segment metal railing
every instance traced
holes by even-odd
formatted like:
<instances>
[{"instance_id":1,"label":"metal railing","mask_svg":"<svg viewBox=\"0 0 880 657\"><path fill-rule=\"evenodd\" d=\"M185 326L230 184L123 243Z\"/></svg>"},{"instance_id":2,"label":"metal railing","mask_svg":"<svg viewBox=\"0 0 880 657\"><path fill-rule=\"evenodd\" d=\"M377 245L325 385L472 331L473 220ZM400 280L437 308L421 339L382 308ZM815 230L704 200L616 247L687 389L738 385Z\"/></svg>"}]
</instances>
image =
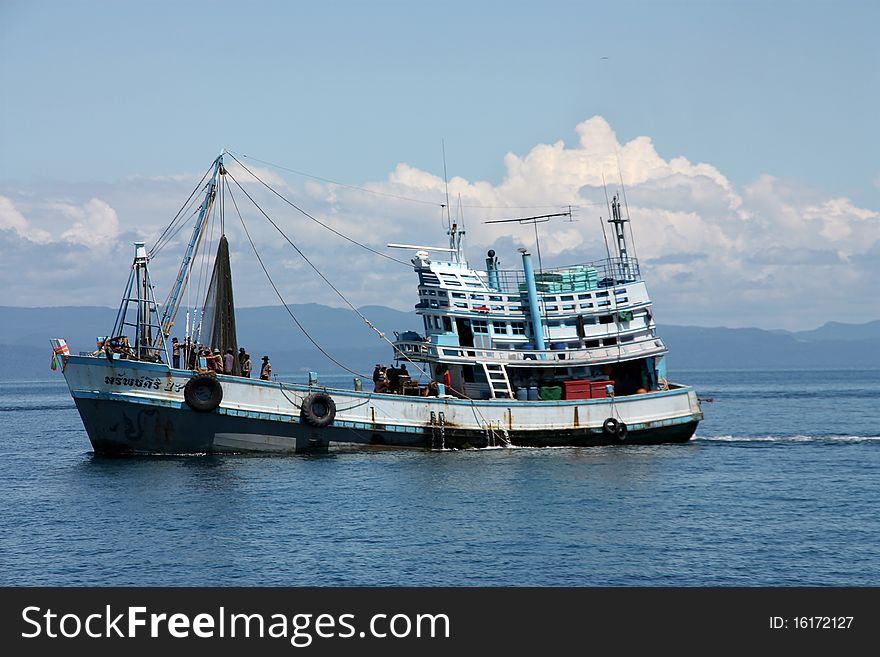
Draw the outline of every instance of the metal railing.
<instances>
[{"instance_id":1,"label":"metal railing","mask_svg":"<svg viewBox=\"0 0 880 657\"><path fill-rule=\"evenodd\" d=\"M545 269L535 273L536 283L539 293L551 294L580 292L600 288L612 287L618 284L641 280L639 263L636 258L608 258L573 266ZM475 272L487 287L509 294L517 294L525 290L525 278L522 270L497 270L491 274L483 269Z\"/></svg>"},{"instance_id":2,"label":"metal railing","mask_svg":"<svg viewBox=\"0 0 880 657\"><path fill-rule=\"evenodd\" d=\"M575 365L592 364L627 360L665 353L667 349L660 338L650 337L643 339L616 345L562 350L504 350L469 347L436 345L430 342L416 341L394 341L394 348L407 357L428 360L474 362L532 363L536 364L551 363L565 365Z\"/></svg>"}]
</instances>

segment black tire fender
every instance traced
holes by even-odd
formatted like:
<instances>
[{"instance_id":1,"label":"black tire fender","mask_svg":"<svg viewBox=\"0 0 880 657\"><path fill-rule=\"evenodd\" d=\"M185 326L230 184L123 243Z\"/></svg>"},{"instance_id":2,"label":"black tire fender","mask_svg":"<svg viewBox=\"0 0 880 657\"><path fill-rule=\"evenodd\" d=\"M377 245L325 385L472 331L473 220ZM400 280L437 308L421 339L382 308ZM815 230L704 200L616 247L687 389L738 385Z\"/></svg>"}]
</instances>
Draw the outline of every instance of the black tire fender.
<instances>
[{"instance_id":1,"label":"black tire fender","mask_svg":"<svg viewBox=\"0 0 880 657\"><path fill-rule=\"evenodd\" d=\"M628 433L628 429L627 425L623 422L619 420L616 432L616 437L622 442L626 440Z\"/></svg>"},{"instance_id":2,"label":"black tire fender","mask_svg":"<svg viewBox=\"0 0 880 657\"><path fill-rule=\"evenodd\" d=\"M206 375L199 375L191 378L186 384L184 390L184 399L187 404L193 411L205 413L213 411L220 405L223 395L222 387L219 381L215 377Z\"/></svg>"},{"instance_id":3,"label":"black tire fender","mask_svg":"<svg viewBox=\"0 0 880 657\"><path fill-rule=\"evenodd\" d=\"M301 418L307 423L316 428L323 428L330 425L334 421L336 413L336 407L335 402L331 396L325 392L316 392L308 395L303 401L301 405Z\"/></svg>"},{"instance_id":4,"label":"black tire fender","mask_svg":"<svg viewBox=\"0 0 880 657\"><path fill-rule=\"evenodd\" d=\"M617 419L613 417L608 417L603 423L603 432L608 435L617 437L618 428L620 424Z\"/></svg>"}]
</instances>

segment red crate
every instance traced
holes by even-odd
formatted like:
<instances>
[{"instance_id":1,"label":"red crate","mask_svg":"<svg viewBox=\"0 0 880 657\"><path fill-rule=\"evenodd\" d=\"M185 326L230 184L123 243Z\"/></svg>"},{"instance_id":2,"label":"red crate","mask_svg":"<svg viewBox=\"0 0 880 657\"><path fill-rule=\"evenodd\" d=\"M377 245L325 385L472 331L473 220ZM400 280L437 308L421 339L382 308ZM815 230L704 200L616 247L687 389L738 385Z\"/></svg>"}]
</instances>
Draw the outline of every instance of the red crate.
<instances>
[{"instance_id":1,"label":"red crate","mask_svg":"<svg viewBox=\"0 0 880 657\"><path fill-rule=\"evenodd\" d=\"M601 381L591 381L590 384L591 389L590 394L590 398L606 398L607 396L606 386L610 384L610 385L614 386L614 381L608 380Z\"/></svg>"},{"instance_id":2,"label":"red crate","mask_svg":"<svg viewBox=\"0 0 880 657\"><path fill-rule=\"evenodd\" d=\"M574 399L591 399L591 382L587 380L567 380L562 382L563 384L563 399L569 400Z\"/></svg>"}]
</instances>

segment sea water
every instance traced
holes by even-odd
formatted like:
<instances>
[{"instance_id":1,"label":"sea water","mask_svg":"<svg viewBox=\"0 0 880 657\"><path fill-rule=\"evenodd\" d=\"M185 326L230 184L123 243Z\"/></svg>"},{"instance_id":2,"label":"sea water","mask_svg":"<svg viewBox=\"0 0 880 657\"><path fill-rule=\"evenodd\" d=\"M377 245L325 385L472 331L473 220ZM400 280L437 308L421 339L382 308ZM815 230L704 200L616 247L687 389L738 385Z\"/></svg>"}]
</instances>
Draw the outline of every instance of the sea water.
<instances>
[{"instance_id":1,"label":"sea water","mask_svg":"<svg viewBox=\"0 0 880 657\"><path fill-rule=\"evenodd\" d=\"M692 442L674 445L432 452L381 448L338 451L324 456L213 456L112 458L95 456L63 380L0 384L0 585L248 585L653 586L880 586L880 371L875 371L680 372L670 378L696 385L706 417ZM347 379L322 377L321 383L340 384Z\"/></svg>"}]
</instances>

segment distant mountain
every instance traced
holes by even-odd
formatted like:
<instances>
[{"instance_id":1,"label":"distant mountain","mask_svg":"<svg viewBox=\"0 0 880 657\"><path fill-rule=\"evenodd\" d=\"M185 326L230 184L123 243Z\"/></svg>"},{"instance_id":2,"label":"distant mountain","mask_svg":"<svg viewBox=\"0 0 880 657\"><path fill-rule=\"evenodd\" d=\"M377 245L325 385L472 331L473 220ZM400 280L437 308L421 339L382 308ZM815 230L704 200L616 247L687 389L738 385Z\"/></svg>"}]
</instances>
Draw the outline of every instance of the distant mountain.
<instances>
[{"instance_id":1,"label":"distant mountain","mask_svg":"<svg viewBox=\"0 0 880 657\"><path fill-rule=\"evenodd\" d=\"M801 333L788 333L751 328L732 329L678 326L659 327L659 333L669 348L668 367L672 369L840 369L880 367L880 337L861 339L822 339L822 329L806 332L813 338L809 340L800 338ZM848 333L842 330L833 334L858 335L858 325L849 325L853 330Z\"/></svg>"},{"instance_id":2,"label":"distant mountain","mask_svg":"<svg viewBox=\"0 0 880 657\"><path fill-rule=\"evenodd\" d=\"M837 322L829 322L816 329L791 333L796 339L804 341L849 340L880 340L880 319L862 324L848 324Z\"/></svg>"},{"instance_id":3,"label":"distant mountain","mask_svg":"<svg viewBox=\"0 0 880 657\"><path fill-rule=\"evenodd\" d=\"M668 369L815 369L880 368L880 320L861 324L846 324L831 322L815 330L794 332L748 328L739 329L680 326L660 326L659 333L670 349ZM0 379L44 379L51 375L49 337L65 337L73 352L93 350L97 336L110 331L116 310L100 307L25 308L0 307ZM240 344L248 349L256 364L263 355L270 355L275 373L304 377L309 370L327 373L343 371L306 338L282 306L237 309L237 326ZM347 367L366 376L377 362L389 363L393 350L351 310L314 304L291 305L291 311L322 349ZM402 312L381 306L368 306L359 310L391 341L395 331L423 331L420 318L412 312Z\"/></svg>"}]
</instances>

